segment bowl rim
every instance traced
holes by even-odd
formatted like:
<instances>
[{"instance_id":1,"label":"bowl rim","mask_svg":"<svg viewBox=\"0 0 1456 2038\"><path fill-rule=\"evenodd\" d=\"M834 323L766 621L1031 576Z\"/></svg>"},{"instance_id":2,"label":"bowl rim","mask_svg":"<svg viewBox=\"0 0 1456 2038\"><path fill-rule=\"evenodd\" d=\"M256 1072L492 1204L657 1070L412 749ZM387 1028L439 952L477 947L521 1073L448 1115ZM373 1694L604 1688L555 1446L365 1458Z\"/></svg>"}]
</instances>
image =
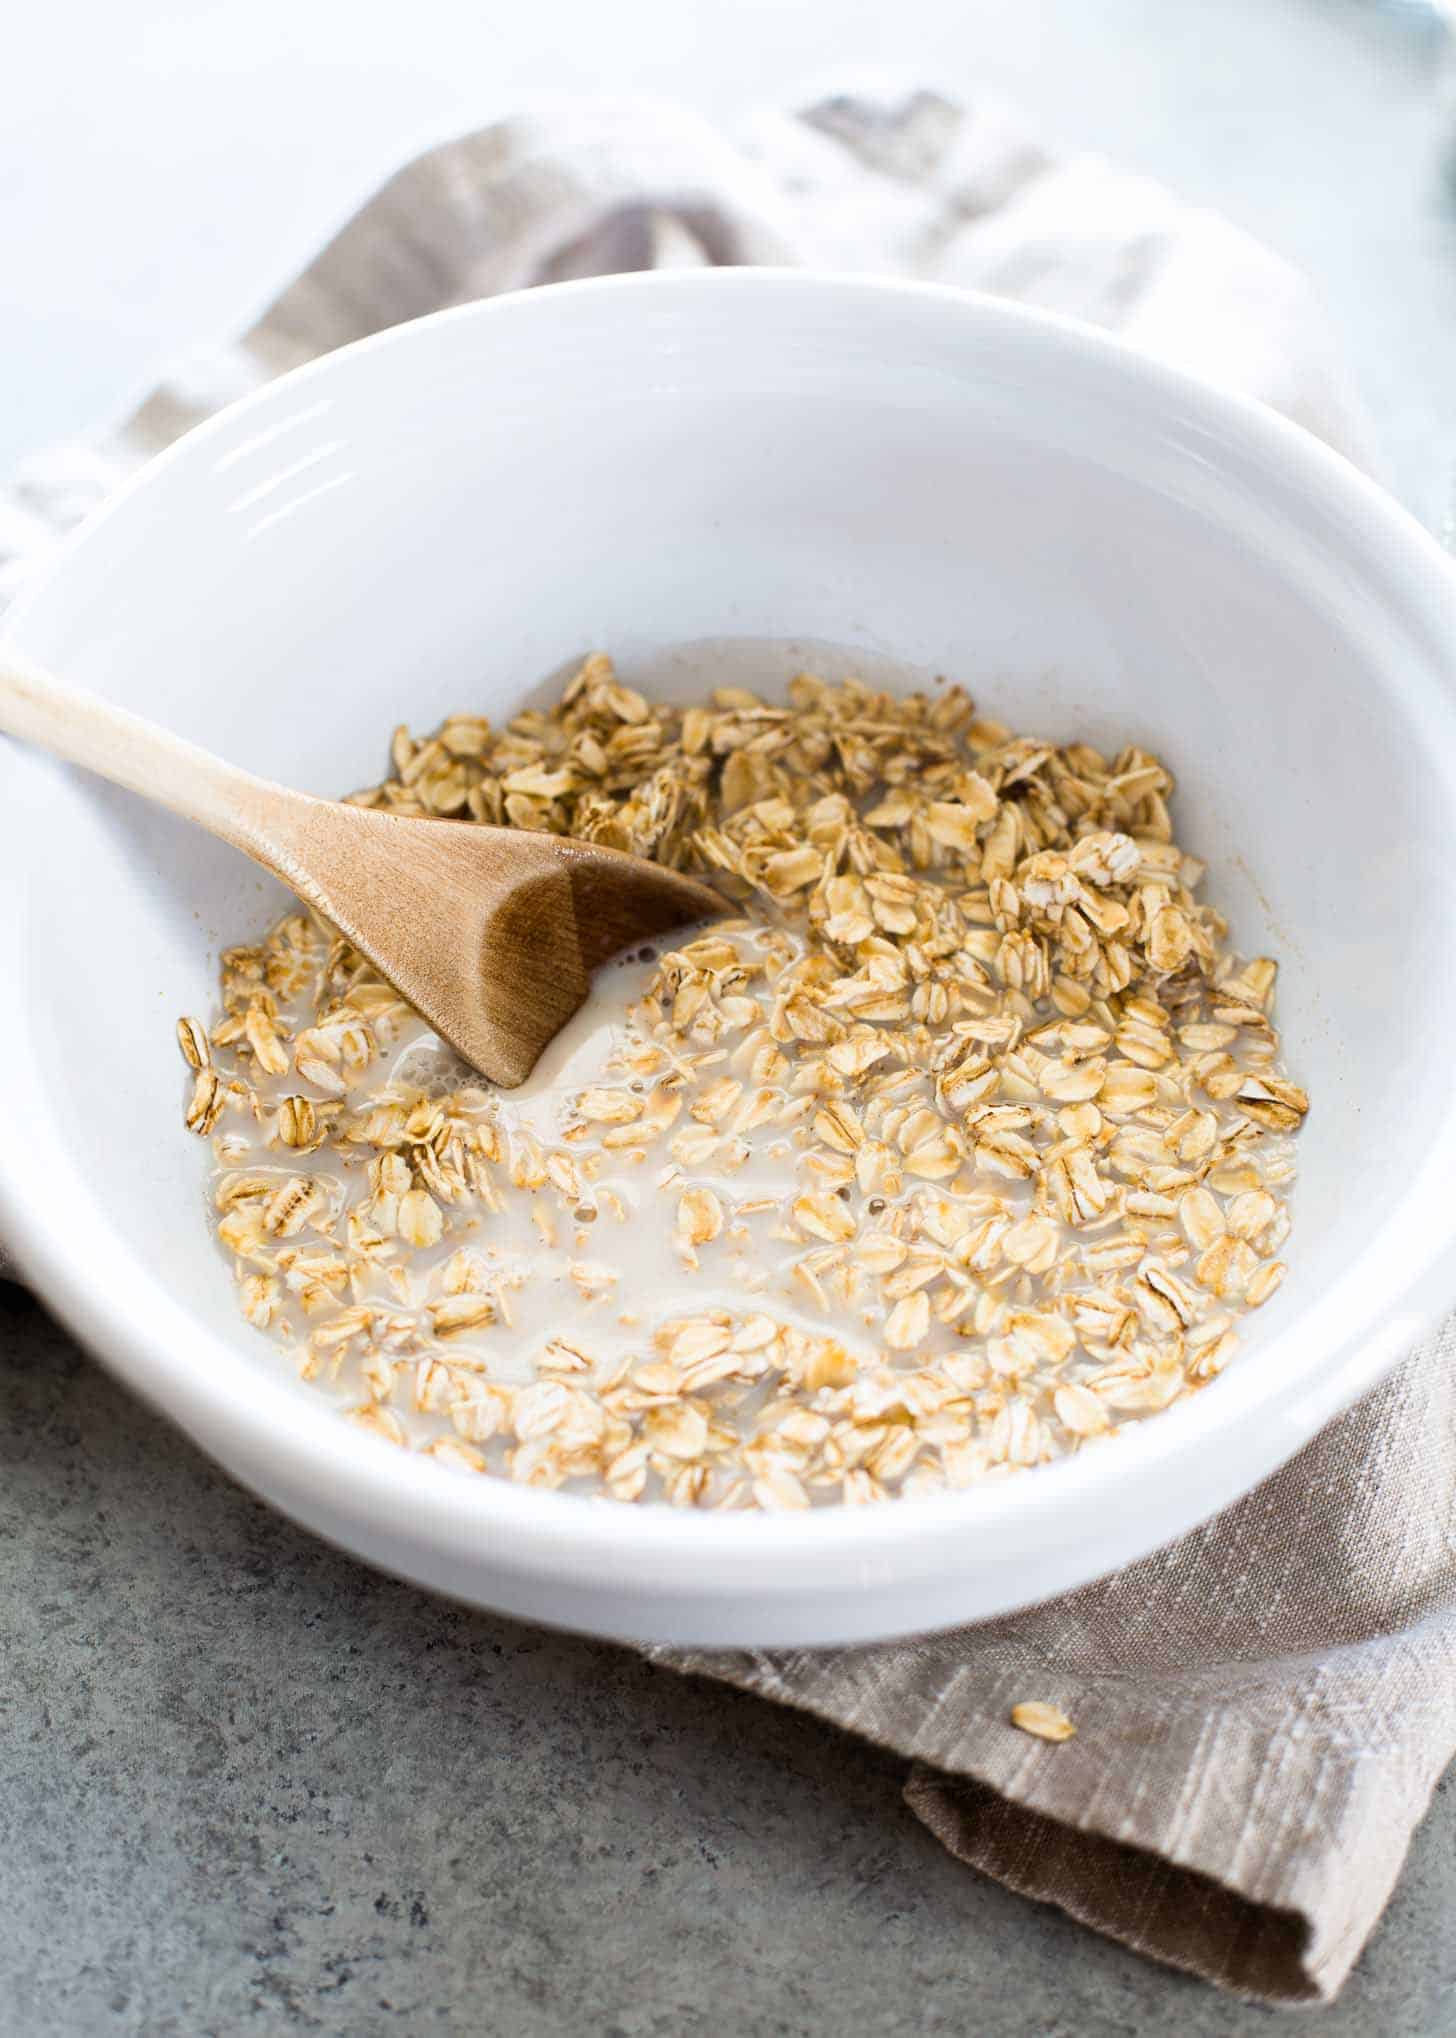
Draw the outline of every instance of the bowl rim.
<instances>
[{"instance_id":1,"label":"bowl rim","mask_svg":"<svg viewBox=\"0 0 1456 2038\"><path fill-rule=\"evenodd\" d=\"M343 1512L363 1509L407 1542L487 1558L508 1540L513 1563L546 1574L577 1558L577 1574L648 1558L664 1589L690 1579L699 1590L793 1591L803 1577L763 1571L764 1558L836 1561L881 1556L943 1558L948 1534L1026 1532L1051 1544L1057 1518L1086 1501L1155 1476L1177 1475L1238 1427L1260 1417L1277 1429L1278 1452L1263 1468L1282 1462L1396 1362L1456 1285L1456 1209L1410 1268L1395 1305L1372 1296L1351 1328L1347 1291L1391 1227L1385 1224L1332 1289L1266 1343L1259 1367L1234 1366L1208 1390L1122 1432L1115 1455L1093 1450L1036 1469L1036 1478L992 1481L883 1508L820 1507L803 1513L703 1513L523 1487L501 1477L466 1478L374 1438L243 1356L236 1343L198 1322L126 1248L89 1191L80 1201L103 1229L79 1256L72 1203L35 1193L36 1146L23 1137L0 1140L0 1236L54 1311L131 1386L204 1441L225 1434L299 1490L332 1486ZM745 267L598 277L532 288L433 313L364 338L268 382L198 425L128 479L55 550L0 623L0 641L18 641L28 621L63 589L69 563L96 530L165 488L217 438L329 378L343 361L407 351L441 330L551 323L580 300L624 295L721 304L727 299L842 304L848 317L868 305L893 307L911 320L964 321L966 334L1007 335L1141 390L1143 401L1204 423L1232 450L1278 475L1305 505L1339 513L1368 565L1399 592L1398 614L1437 644L1456 649L1456 568L1410 513L1339 453L1254 399L1207 384L1082 321L951 286L823 272ZM1450 722L1456 686L1437 687L1421 672L1390 672L1391 688L1426 694L1427 716ZM24 1033L25 999L0 990L0 1028ZM1391 1217L1436 1173L1441 1148L1437 1142ZM1456 810L1456 743L1444 743L1439 757ZM45 1126L38 1098L21 1097L17 1108ZM62 1154L55 1165L85 1190L78 1168ZM21 771L37 767L25 753L12 760Z\"/></svg>"}]
</instances>

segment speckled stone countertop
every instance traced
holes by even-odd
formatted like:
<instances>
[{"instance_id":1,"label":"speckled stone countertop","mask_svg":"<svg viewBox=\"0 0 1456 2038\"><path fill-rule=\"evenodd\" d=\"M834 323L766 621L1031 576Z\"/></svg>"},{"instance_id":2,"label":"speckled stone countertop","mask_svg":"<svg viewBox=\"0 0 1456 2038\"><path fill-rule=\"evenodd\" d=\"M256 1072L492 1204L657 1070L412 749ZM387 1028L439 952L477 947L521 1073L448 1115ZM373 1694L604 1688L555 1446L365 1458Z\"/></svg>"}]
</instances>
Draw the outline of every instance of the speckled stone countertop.
<instances>
[{"instance_id":1,"label":"speckled stone countertop","mask_svg":"<svg viewBox=\"0 0 1456 2038\"><path fill-rule=\"evenodd\" d=\"M120 1390L20 1290L0 1283L0 2030L4 2038L233 2032L591 2034L963 2033L982 2038L1203 2038L1275 2027L1278 2020L1143 1962L952 1863L899 1802L900 1764L768 1705L649 1669L629 1653L461 1610L371 1573L271 1516ZM674 0L630 0L614 11L558 0L503 17L449 0L416 0L406 54L390 11L257 0L244 37L226 11L73 1L38 13L7 58L7 123L0 137L1 365L12 400L0 424L0 458L85 426L182 339L233 326L401 153L544 85L672 91L720 115L793 86L833 55L942 77L959 93L983 78L1040 114L1049 132L1092 144L1228 212L1315 273L1346 338L1399 494L1430 523L1447 513L1456 445L1456 223L1446 173L1456 109L1419 14L1344 0L978 0L903 0L893 9L829 0L767 10L747 37L736 8L696 25ZM1456 2032L1456 1802L1442 1786L1391 1909L1335 2010L1303 2014L1320 2032L1424 2038Z\"/></svg>"}]
</instances>

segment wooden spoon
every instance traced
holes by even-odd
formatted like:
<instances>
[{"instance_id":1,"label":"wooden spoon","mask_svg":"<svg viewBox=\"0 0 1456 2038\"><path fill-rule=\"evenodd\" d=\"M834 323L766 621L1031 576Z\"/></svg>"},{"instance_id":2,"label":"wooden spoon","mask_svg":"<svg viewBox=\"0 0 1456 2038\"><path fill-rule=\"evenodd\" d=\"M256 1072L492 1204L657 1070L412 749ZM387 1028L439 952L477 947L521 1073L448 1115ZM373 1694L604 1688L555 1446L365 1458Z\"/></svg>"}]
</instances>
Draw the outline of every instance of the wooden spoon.
<instances>
[{"instance_id":1,"label":"wooden spoon","mask_svg":"<svg viewBox=\"0 0 1456 2038\"><path fill-rule=\"evenodd\" d=\"M544 833L394 814L305 796L253 776L104 699L65 685L8 650L0 655L0 729L77 764L202 826L262 864L332 924L468 1062L496 1082L511 1087L525 1080L545 1046L586 999L592 970L629 944L730 910L720 895L689 877L622 852Z\"/></svg>"}]
</instances>

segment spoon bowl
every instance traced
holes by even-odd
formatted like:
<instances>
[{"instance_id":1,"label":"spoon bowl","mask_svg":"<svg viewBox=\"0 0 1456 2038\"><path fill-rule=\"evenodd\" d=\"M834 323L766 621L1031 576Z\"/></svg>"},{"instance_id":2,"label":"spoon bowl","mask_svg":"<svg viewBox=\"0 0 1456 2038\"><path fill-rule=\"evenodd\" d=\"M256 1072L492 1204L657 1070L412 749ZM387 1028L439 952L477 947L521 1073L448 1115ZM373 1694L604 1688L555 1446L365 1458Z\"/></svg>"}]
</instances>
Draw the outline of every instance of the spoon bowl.
<instances>
[{"instance_id":1,"label":"spoon bowl","mask_svg":"<svg viewBox=\"0 0 1456 2038\"><path fill-rule=\"evenodd\" d=\"M633 943L728 911L722 896L688 876L618 850L540 832L394 814L299 794L234 768L143 718L58 680L12 651L0 665L0 729L76 763L203 826L268 869L336 928L468 1063L503 1087L523 1083L548 1043L586 1000L593 970Z\"/></svg>"}]
</instances>

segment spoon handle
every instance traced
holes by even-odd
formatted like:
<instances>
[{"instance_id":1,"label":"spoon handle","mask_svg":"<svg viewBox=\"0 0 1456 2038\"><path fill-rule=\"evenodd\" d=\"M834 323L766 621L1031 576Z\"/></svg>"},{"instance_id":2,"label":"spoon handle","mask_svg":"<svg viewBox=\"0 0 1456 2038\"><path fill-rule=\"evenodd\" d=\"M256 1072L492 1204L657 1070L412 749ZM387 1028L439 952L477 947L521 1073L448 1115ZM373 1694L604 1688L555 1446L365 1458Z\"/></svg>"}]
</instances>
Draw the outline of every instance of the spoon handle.
<instances>
[{"instance_id":1,"label":"spoon handle","mask_svg":"<svg viewBox=\"0 0 1456 2038\"><path fill-rule=\"evenodd\" d=\"M631 943L727 910L725 901L691 877L604 846L539 832L371 809L302 795L250 775L117 705L56 680L32 661L0 646L0 729L89 770L206 828L268 869L322 917L470 1062L493 1080L512 1086L524 1080L544 1047L588 995L591 969Z\"/></svg>"},{"instance_id":2,"label":"spoon handle","mask_svg":"<svg viewBox=\"0 0 1456 2038\"><path fill-rule=\"evenodd\" d=\"M280 789L227 764L196 745L92 693L61 682L31 660L7 647L0 649L0 731L42 747L63 760L85 768L196 823L253 856L267 855L273 838L260 827L261 810L286 797Z\"/></svg>"}]
</instances>

